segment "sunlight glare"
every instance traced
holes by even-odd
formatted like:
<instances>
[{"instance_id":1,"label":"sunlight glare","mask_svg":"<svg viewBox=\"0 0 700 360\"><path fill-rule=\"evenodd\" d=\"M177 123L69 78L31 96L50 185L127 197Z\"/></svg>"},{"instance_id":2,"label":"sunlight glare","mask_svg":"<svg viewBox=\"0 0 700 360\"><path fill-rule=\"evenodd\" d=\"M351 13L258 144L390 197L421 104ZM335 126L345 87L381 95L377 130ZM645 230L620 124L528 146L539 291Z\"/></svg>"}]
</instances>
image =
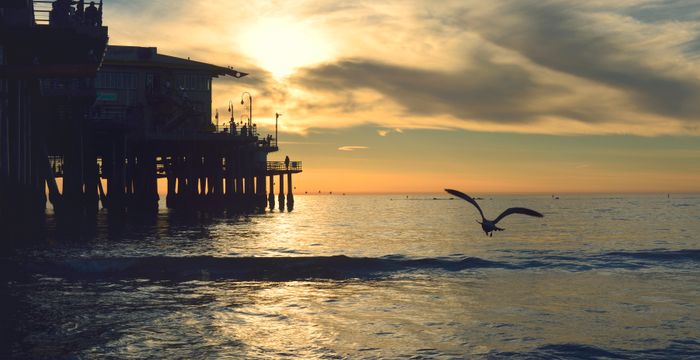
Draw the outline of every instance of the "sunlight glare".
<instances>
[{"instance_id":1,"label":"sunlight glare","mask_svg":"<svg viewBox=\"0 0 700 360\"><path fill-rule=\"evenodd\" d=\"M332 56L332 48L331 43L317 29L313 29L310 24L287 18L264 18L248 26L243 32L239 41L246 55L250 56L260 66L269 71L277 78L285 77L293 73L297 68L320 63L329 60Z\"/></svg>"}]
</instances>

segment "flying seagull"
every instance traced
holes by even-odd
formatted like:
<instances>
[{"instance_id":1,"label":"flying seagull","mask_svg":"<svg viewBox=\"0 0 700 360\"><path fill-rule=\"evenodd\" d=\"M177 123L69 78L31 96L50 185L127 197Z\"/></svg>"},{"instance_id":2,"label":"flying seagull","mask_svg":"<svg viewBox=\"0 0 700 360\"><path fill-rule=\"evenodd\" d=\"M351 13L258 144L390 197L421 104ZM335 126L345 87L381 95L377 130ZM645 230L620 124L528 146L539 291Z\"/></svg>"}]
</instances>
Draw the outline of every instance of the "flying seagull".
<instances>
[{"instance_id":1,"label":"flying seagull","mask_svg":"<svg viewBox=\"0 0 700 360\"><path fill-rule=\"evenodd\" d=\"M474 205L479 212L482 218L482 222L477 221L481 226L486 235L492 236L493 231L502 231L506 229L495 226L499 221L509 215L514 214L521 214L536 217L544 217L541 213L530 209L518 207L508 208L503 212L494 220L489 220L485 218L482 210L476 201L468 195L456 190L450 189L445 189L446 192L463 199Z\"/></svg>"}]
</instances>

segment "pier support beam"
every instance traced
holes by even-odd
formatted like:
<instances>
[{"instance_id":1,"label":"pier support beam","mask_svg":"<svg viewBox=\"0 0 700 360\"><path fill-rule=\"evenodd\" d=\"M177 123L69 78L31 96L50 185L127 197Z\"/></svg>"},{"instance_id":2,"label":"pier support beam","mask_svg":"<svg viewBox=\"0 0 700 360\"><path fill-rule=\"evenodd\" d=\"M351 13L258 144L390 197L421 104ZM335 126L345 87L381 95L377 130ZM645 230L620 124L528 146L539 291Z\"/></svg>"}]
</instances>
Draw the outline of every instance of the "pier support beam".
<instances>
[{"instance_id":1,"label":"pier support beam","mask_svg":"<svg viewBox=\"0 0 700 360\"><path fill-rule=\"evenodd\" d=\"M284 174L280 174L279 177L279 193L278 198L279 206L279 210L283 212L285 209L285 201L284 180Z\"/></svg>"},{"instance_id":2,"label":"pier support beam","mask_svg":"<svg viewBox=\"0 0 700 360\"><path fill-rule=\"evenodd\" d=\"M199 183L199 196L199 200L201 204L204 197L205 198L208 192L207 185L207 163L204 161L212 161L206 153L202 155L198 156L196 160L197 164L197 179Z\"/></svg>"},{"instance_id":3,"label":"pier support beam","mask_svg":"<svg viewBox=\"0 0 700 360\"><path fill-rule=\"evenodd\" d=\"M212 200L218 208L219 207L224 204L224 168L223 170L224 158L218 154L214 156L214 162L212 165L212 176L209 180L211 183L211 188L213 192L214 197Z\"/></svg>"},{"instance_id":4,"label":"pier support beam","mask_svg":"<svg viewBox=\"0 0 700 360\"><path fill-rule=\"evenodd\" d=\"M235 153L230 152L226 155L225 160L225 201L226 207L232 206L234 200L235 194Z\"/></svg>"},{"instance_id":5,"label":"pier support beam","mask_svg":"<svg viewBox=\"0 0 700 360\"><path fill-rule=\"evenodd\" d=\"M244 154L245 158L245 195L246 209L256 205L255 196L255 181L253 157L253 153L250 149L246 149Z\"/></svg>"},{"instance_id":6,"label":"pier support beam","mask_svg":"<svg viewBox=\"0 0 700 360\"><path fill-rule=\"evenodd\" d=\"M167 182L166 207L170 209L174 208L176 196L177 171L179 164L177 163L178 159L175 155L164 159L163 161L164 163Z\"/></svg>"},{"instance_id":7,"label":"pier support beam","mask_svg":"<svg viewBox=\"0 0 700 360\"><path fill-rule=\"evenodd\" d=\"M264 211L266 207L266 178L265 173L259 172L256 177L256 205L259 209Z\"/></svg>"},{"instance_id":8,"label":"pier support beam","mask_svg":"<svg viewBox=\"0 0 700 360\"><path fill-rule=\"evenodd\" d=\"M187 191L183 201L182 208L188 208L193 205L198 203L199 198L198 173L201 162L201 155L197 155L193 152L187 154Z\"/></svg>"},{"instance_id":9,"label":"pier support beam","mask_svg":"<svg viewBox=\"0 0 700 360\"><path fill-rule=\"evenodd\" d=\"M113 213L122 213L125 208L125 142L123 137L117 135L112 144L111 155L106 165L110 166L110 172L107 184L107 195L109 206L109 211Z\"/></svg>"},{"instance_id":10,"label":"pier support beam","mask_svg":"<svg viewBox=\"0 0 700 360\"><path fill-rule=\"evenodd\" d=\"M97 159L94 141L92 134L86 132L83 137L84 141L83 158L83 177L85 189L84 195L85 209L86 214L94 217L99 209L99 195L98 191L99 171L97 164Z\"/></svg>"},{"instance_id":11,"label":"pier support beam","mask_svg":"<svg viewBox=\"0 0 700 360\"><path fill-rule=\"evenodd\" d=\"M71 113L66 120L69 123L67 136L71 137L67 141L68 144L65 149L64 158L63 194L65 210L72 213L64 215L73 218L81 215L83 207L83 187L84 183L83 178L84 171L83 162L83 135L82 122L80 118Z\"/></svg>"},{"instance_id":12,"label":"pier support beam","mask_svg":"<svg viewBox=\"0 0 700 360\"><path fill-rule=\"evenodd\" d=\"M287 195L287 210L291 212L293 210L294 204L293 188L292 181L292 174L288 172L287 176L288 180L288 185L287 183L288 188Z\"/></svg>"},{"instance_id":13,"label":"pier support beam","mask_svg":"<svg viewBox=\"0 0 700 360\"><path fill-rule=\"evenodd\" d=\"M242 203L244 200L244 173L243 175L244 167L244 157L240 150L236 153L235 174L235 200L234 207L241 207Z\"/></svg>"},{"instance_id":14,"label":"pier support beam","mask_svg":"<svg viewBox=\"0 0 700 360\"><path fill-rule=\"evenodd\" d=\"M138 205L140 210L150 212L157 212L159 197L157 190L157 170L155 154L149 149L144 149L139 160L140 176L142 194L138 194L139 198Z\"/></svg>"},{"instance_id":15,"label":"pier support beam","mask_svg":"<svg viewBox=\"0 0 700 360\"><path fill-rule=\"evenodd\" d=\"M173 208L178 208L182 206L189 195L187 183L188 164L186 160L183 156L179 155L178 154L176 162L177 165L176 170L176 174L177 182L176 189L177 193L173 204Z\"/></svg>"},{"instance_id":16,"label":"pier support beam","mask_svg":"<svg viewBox=\"0 0 700 360\"><path fill-rule=\"evenodd\" d=\"M274 183L274 175L270 175L272 176L269 176L269 194L268 198L269 206L270 211L274 210L275 206L275 202Z\"/></svg>"},{"instance_id":17,"label":"pier support beam","mask_svg":"<svg viewBox=\"0 0 700 360\"><path fill-rule=\"evenodd\" d=\"M124 168L124 178L125 188L124 192L125 200L125 207L129 208L134 200L134 194L139 192L138 187L138 178L138 169L136 166L136 159L134 155L126 152L126 158Z\"/></svg>"}]
</instances>

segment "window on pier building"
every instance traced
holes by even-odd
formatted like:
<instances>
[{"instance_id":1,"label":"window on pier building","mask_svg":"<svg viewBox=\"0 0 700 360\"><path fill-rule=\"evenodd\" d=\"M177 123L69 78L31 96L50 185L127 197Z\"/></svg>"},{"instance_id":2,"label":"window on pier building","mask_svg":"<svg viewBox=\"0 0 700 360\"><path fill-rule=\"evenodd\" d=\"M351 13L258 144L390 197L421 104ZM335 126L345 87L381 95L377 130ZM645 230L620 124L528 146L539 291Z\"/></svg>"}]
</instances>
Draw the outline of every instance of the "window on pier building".
<instances>
[{"instance_id":1,"label":"window on pier building","mask_svg":"<svg viewBox=\"0 0 700 360\"><path fill-rule=\"evenodd\" d=\"M185 90L204 91L210 91L210 77L205 75L189 74L182 74L177 76L177 86Z\"/></svg>"},{"instance_id":2,"label":"window on pier building","mask_svg":"<svg viewBox=\"0 0 700 360\"><path fill-rule=\"evenodd\" d=\"M97 75L95 86L96 88L105 89L134 90L136 89L136 74L132 73L122 72L118 72L100 71Z\"/></svg>"},{"instance_id":3,"label":"window on pier building","mask_svg":"<svg viewBox=\"0 0 700 360\"><path fill-rule=\"evenodd\" d=\"M98 100L104 102L118 103L122 105L133 105L136 99L137 77L135 73L123 72L99 71L95 81L95 87L98 91Z\"/></svg>"}]
</instances>

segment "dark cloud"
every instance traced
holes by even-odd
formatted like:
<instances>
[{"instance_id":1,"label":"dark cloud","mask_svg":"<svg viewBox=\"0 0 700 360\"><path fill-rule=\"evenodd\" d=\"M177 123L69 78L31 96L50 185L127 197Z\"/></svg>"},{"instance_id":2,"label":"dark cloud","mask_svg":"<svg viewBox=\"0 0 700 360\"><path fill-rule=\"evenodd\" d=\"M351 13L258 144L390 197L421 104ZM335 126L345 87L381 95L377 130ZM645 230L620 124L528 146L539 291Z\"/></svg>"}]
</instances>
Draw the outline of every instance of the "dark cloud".
<instances>
[{"instance_id":1,"label":"dark cloud","mask_svg":"<svg viewBox=\"0 0 700 360\"><path fill-rule=\"evenodd\" d=\"M421 69L392 65L375 61L359 59L347 60L303 70L293 81L297 84L310 89L333 92L337 94L359 89L370 89L380 93L404 107L408 113L422 115L445 114L461 118L473 118L512 123L532 120L536 114L527 110L527 101L535 97L561 90L536 83L528 72L518 66L495 63L486 58L476 58L474 66L462 71L448 72Z\"/></svg>"},{"instance_id":2,"label":"dark cloud","mask_svg":"<svg viewBox=\"0 0 700 360\"><path fill-rule=\"evenodd\" d=\"M630 34L621 29L603 27L615 24L597 22L593 16L587 16L585 9L567 3L546 1L534 4L508 1L495 12L508 21L509 26L498 26L498 22L478 14L466 17L465 22L490 41L500 46L514 50L541 66L609 86L623 91L635 99L634 104L647 111L664 116L696 120L699 114L700 82L697 77L671 70L661 70L648 64L660 58L676 56L671 46L666 53L659 53L659 49L645 49L639 43L639 34Z\"/></svg>"},{"instance_id":3,"label":"dark cloud","mask_svg":"<svg viewBox=\"0 0 700 360\"><path fill-rule=\"evenodd\" d=\"M700 21L700 3L696 0L656 0L654 1L646 1L624 10L623 13L627 14L641 21L652 23L686 21Z\"/></svg>"}]
</instances>

